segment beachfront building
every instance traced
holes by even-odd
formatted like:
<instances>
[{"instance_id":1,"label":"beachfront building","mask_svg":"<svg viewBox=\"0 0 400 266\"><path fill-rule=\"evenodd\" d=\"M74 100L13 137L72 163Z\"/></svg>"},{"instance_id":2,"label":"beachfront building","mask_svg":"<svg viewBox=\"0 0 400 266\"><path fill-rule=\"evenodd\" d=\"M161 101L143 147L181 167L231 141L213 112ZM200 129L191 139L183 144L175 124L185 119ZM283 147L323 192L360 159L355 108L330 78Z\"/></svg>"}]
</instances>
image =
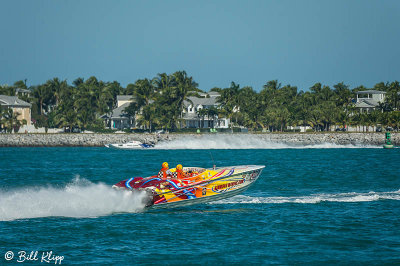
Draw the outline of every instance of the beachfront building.
<instances>
[{"instance_id":1,"label":"beachfront building","mask_svg":"<svg viewBox=\"0 0 400 266\"><path fill-rule=\"evenodd\" d=\"M211 92L207 93L199 93L200 97L190 96L184 103L184 109L181 115L182 119L181 128L229 128L229 119L220 117L215 113L207 112L207 110L219 108L219 103L217 103L217 98L220 94L216 92ZM106 127L117 130L121 130L123 129L137 127L135 117L130 116L124 111L126 107L128 107L130 103L135 101L134 96L130 95L117 95L117 107L110 112L101 116L105 123Z\"/></svg>"},{"instance_id":2,"label":"beachfront building","mask_svg":"<svg viewBox=\"0 0 400 266\"><path fill-rule=\"evenodd\" d=\"M8 108L12 109L13 113L18 113L17 119L20 121L26 120L27 124L27 125L31 125L31 104L24 101L15 96L0 95L0 104L4 110Z\"/></svg>"},{"instance_id":3,"label":"beachfront building","mask_svg":"<svg viewBox=\"0 0 400 266\"><path fill-rule=\"evenodd\" d=\"M106 127L117 130L120 130L133 127L135 124L135 118L131 116L124 111L129 105L130 103L135 101L134 97L131 95L118 95L117 98L117 107L114 109L109 113L102 115L101 117L105 122Z\"/></svg>"},{"instance_id":4,"label":"beachfront building","mask_svg":"<svg viewBox=\"0 0 400 266\"><path fill-rule=\"evenodd\" d=\"M367 90L363 91L360 91L356 92L357 96L355 106L359 111L361 113L369 113L374 110L379 106L379 104L384 102L385 100L385 96L386 92L374 90Z\"/></svg>"},{"instance_id":5,"label":"beachfront building","mask_svg":"<svg viewBox=\"0 0 400 266\"><path fill-rule=\"evenodd\" d=\"M301 132L303 133L308 131L306 130L310 130L314 129L310 126L287 126L287 129L290 130L295 131L293 132L299 131L297 132ZM265 130L263 130L263 132L268 132ZM333 129L332 130L333 132Z\"/></svg>"},{"instance_id":6,"label":"beachfront building","mask_svg":"<svg viewBox=\"0 0 400 266\"><path fill-rule=\"evenodd\" d=\"M24 96L29 97L31 95L31 91L27 89L17 88L15 90L15 95L18 96Z\"/></svg>"},{"instance_id":7,"label":"beachfront building","mask_svg":"<svg viewBox=\"0 0 400 266\"><path fill-rule=\"evenodd\" d=\"M219 103L217 103L217 99L220 95L216 92L212 91L208 93L199 93L200 97L196 97L192 96L187 98L189 99L183 103L185 108L182 113L183 122L180 127L187 128L229 128L229 119L220 117L216 114L211 111L213 109L215 110L219 108Z\"/></svg>"}]
</instances>

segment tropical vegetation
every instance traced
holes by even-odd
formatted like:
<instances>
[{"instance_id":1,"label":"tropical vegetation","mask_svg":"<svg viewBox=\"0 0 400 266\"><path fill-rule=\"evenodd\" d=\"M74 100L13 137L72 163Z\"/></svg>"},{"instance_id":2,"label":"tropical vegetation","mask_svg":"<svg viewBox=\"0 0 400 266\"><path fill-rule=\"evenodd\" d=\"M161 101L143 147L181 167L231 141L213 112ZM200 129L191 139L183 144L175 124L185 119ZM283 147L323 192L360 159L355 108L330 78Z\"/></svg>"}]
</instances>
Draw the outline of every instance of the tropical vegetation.
<instances>
[{"instance_id":1,"label":"tropical vegetation","mask_svg":"<svg viewBox=\"0 0 400 266\"><path fill-rule=\"evenodd\" d=\"M184 70L170 74L162 73L153 78L140 79L124 87L118 82L105 82L93 77L86 79L78 78L71 83L54 77L43 84L27 87L26 81L17 81L11 86L0 86L0 94L14 96L19 88L30 91L28 95L19 95L20 98L32 104L32 120L35 126L64 128L71 132L76 128L100 131L106 128L102 115L111 113L116 104L117 95L131 95L134 100L124 111L129 115L136 118L137 126L150 131L157 129L175 130L186 127L181 113L185 107L185 102L191 102L189 96L198 96L202 92L195 81ZM328 131L335 127L343 128L350 125L356 127L361 131L378 126L400 129L400 85L398 81L378 83L370 89L387 92L385 100L375 111L368 113L359 113L354 107L356 92L368 89L362 85L352 89L342 82L331 87L318 83L304 91L292 85L282 85L277 79L266 82L258 91L249 86L241 86L233 81L228 88L211 88L221 95L216 99L220 107L200 109L197 114L201 122L206 118L224 117L229 118L231 127L245 127L251 130L276 131L286 131L289 126L309 126L314 131ZM0 128L15 128L22 125L16 118L17 114L13 114L3 107L0 111Z\"/></svg>"}]
</instances>

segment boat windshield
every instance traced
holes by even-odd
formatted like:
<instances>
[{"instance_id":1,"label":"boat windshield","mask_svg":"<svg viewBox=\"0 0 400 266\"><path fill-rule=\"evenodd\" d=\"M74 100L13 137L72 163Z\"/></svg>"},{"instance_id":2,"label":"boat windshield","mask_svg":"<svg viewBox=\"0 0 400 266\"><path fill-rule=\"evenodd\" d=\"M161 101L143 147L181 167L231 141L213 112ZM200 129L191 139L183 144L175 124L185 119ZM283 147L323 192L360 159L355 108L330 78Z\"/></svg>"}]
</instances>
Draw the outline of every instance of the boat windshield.
<instances>
[{"instance_id":1,"label":"boat windshield","mask_svg":"<svg viewBox=\"0 0 400 266\"><path fill-rule=\"evenodd\" d=\"M205 168L193 167L184 167L183 170L184 172L191 173L195 175L197 175L202 173L207 170Z\"/></svg>"}]
</instances>

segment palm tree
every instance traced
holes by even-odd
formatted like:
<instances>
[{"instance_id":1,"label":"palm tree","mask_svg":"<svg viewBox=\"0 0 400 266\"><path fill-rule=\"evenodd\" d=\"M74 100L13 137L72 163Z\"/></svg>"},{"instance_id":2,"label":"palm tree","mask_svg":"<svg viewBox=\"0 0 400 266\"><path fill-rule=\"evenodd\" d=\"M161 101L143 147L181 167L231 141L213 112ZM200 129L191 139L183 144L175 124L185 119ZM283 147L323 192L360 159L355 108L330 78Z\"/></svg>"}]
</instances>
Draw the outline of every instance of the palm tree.
<instances>
[{"instance_id":1,"label":"palm tree","mask_svg":"<svg viewBox=\"0 0 400 266\"><path fill-rule=\"evenodd\" d=\"M198 110L197 113L198 117L202 118L201 119L200 128L204 128L204 118L207 114L208 112L206 108L202 108Z\"/></svg>"},{"instance_id":2,"label":"palm tree","mask_svg":"<svg viewBox=\"0 0 400 266\"><path fill-rule=\"evenodd\" d=\"M76 123L79 128L83 131L88 127L88 125L94 121L94 119L90 112L86 110L83 110L77 114L76 119Z\"/></svg>"},{"instance_id":3,"label":"palm tree","mask_svg":"<svg viewBox=\"0 0 400 266\"><path fill-rule=\"evenodd\" d=\"M321 107L315 107L310 113L310 115L308 121L309 125L316 131L320 130L322 124L321 119L322 121L322 112L320 108Z\"/></svg>"},{"instance_id":4,"label":"palm tree","mask_svg":"<svg viewBox=\"0 0 400 266\"><path fill-rule=\"evenodd\" d=\"M146 106L149 105L154 98L155 90L154 85L152 81L148 79L145 79L141 80L137 80L133 86L134 90L133 89L133 94L137 103L139 110L142 106Z\"/></svg>"},{"instance_id":5,"label":"palm tree","mask_svg":"<svg viewBox=\"0 0 400 266\"><path fill-rule=\"evenodd\" d=\"M166 126L173 129L177 126L177 122L180 120L184 106L185 101L191 102L189 96L197 94L197 83L194 82L192 77L188 77L185 71L178 71L171 75L164 74L159 74L153 81L154 86L157 93L155 98L157 103L157 112L162 115L160 122Z\"/></svg>"},{"instance_id":6,"label":"palm tree","mask_svg":"<svg viewBox=\"0 0 400 266\"><path fill-rule=\"evenodd\" d=\"M347 110L342 110L338 109L338 111L336 119L336 125L340 125L344 128L348 125L350 121L350 117L349 112L345 111Z\"/></svg>"},{"instance_id":7,"label":"palm tree","mask_svg":"<svg viewBox=\"0 0 400 266\"><path fill-rule=\"evenodd\" d=\"M367 128L365 127L369 122L369 118L367 113L363 113L361 114L360 115L360 123L362 126L362 132L365 132L366 129L368 133L368 125Z\"/></svg>"},{"instance_id":8,"label":"palm tree","mask_svg":"<svg viewBox=\"0 0 400 266\"><path fill-rule=\"evenodd\" d=\"M113 89L111 84L108 84L102 88L100 93L99 104L99 114L102 114L110 112L112 109L114 104L114 100Z\"/></svg>"},{"instance_id":9,"label":"palm tree","mask_svg":"<svg viewBox=\"0 0 400 266\"><path fill-rule=\"evenodd\" d=\"M59 114L55 116L55 120L58 127L69 127L69 132L72 132L73 127L77 125L78 124L77 115L73 110L66 110L68 111Z\"/></svg>"},{"instance_id":10,"label":"palm tree","mask_svg":"<svg viewBox=\"0 0 400 266\"><path fill-rule=\"evenodd\" d=\"M239 99L240 110L239 110L242 115L242 125L253 128L257 126L256 120L257 121L260 114L259 105L260 101L258 100L257 93L250 87L247 86L240 89L238 97Z\"/></svg>"},{"instance_id":11,"label":"palm tree","mask_svg":"<svg viewBox=\"0 0 400 266\"><path fill-rule=\"evenodd\" d=\"M139 126L143 126L146 128L144 129L149 129L150 133L152 132L153 124L157 120L156 117L156 110L154 102L153 104L150 104L144 107L143 108L141 113L138 117L137 121Z\"/></svg>"},{"instance_id":12,"label":"palm tree","mask_svg":"<svg viewBox=\"0 0 400 266\"><path fill-rule=\"evenodd\" d=\"M217 102L220 103L220 114L230 119L231 129L232 134L233 132L233 117L235 117L235 113L239 111L240 110L239 101L239 90L240 86L239 85L234 83L235 82L231 82L231 86L222 90L219 97L217 98Z\"/></svg>"},{"instance_id":13,"label":"palm tree","mask_svg":"<svg viewBox=\"0 0 400 266\"><path fill-rule=\"evenodd\" d=\"M176 115L177 111L174 105L175 98L173 92L174 80L172 76L165 73L160 74L152 80L155 90L156 107L155 111L159 117L159 121L162 127L169 128L173 128L175 123L177 119Z\"/></svg>"},{"instance_id":14,"label":"palm tree","mask_svg":"<svg viewBox=\"0 0 400 266\"><path fill-rule=\"evenodd\" d=\"M18 80L20 81L16 81L14 84L14 87L17 88L23 89L27 90L28 88L26 85L25 81L21 80Z\"/></svg>"},{"instance_id":15,"label":"palm tree","mask_svg":"<svg viewBox=\"0 0 400 266\"><path fill-rule=\"evenodd\" d=\"M397 129L398 132L400 128L400 111L395 111L391 113L392 118L393 122L393 126Z\"/></svg>"},{"instance_id":16,"label":"palm tree","mask_svg":"<svg viewBox=\"0 0 400 266\"><path fill-rule=\"evenodd\" d=\"M14 86L3 85L2 87L0 84L0 95L3 95L14 96L16 92Z\"/></svg>"},{"instance_id":17,"label":"palm tree","mask_svg":"<svg viewBox=\"0 0 400 266\"><path fill-rule=\"evenodd\" d=\"M276 113L277 123L280 127L280 131L283 132L284 128L288 121L290 115L288 109L285 107L281 108L276 108L275 113Z\"/></svg>"},{"instance_id":18,"label":"palm tree","mask_svg":"<svg viewBox=\"0 0 400 266\"><path fill-rule=\"evenodd\" d=\"M46 106L46 110L51 101L52 95L51 91L50 91L48 86L42 85L38 85L40 86L35 87L33 93L38 102L40 113L41 116L43 113L44 106Z\"/></svg>"},{"instance_id":19,"label":"palm tree","mask_svg":"<svg viewBox=\"0 0 400 266\"><path fill-rule=\"evenodd\" d=\"M5 127L7 132L10 133L14 130L14 132L17 132L22 123L20 122L22 121L18 120L18 116L21 114L17 112L13 112L12 108L8 108L4 111L3 112L2 117L3 123Z\"/></svg>"},{"instance_id":20,"label":"palm tree","mask_svg":"<svg viewBox=\"0 0 400 266\"><path fill-rule=\"evenodd\" d=\"M338 110L336 107L335 103L331 101L328 102L320 106L322 113L322 120L324 124L324 131L328 130L330 129L330 125L335 122L336 117L337 119L338 114Z\"/></svg>"},{"instance_id":21,"label":"palm tree","mask_svg":"<svg viewBox=\"0 0 400 266\"><path fill-rule=\"evenodd\" d=\"M271 107L269 107L264 110L263 118L264 116L264 121L265 125L270 129L268 130L272 131L272 132L277 130L277 115L276 110L278 109Z\"/></svg>"},{"instance_id":22,"label":"palm tree","mask_svg":"<svg viewBox=\"0 0 400 266\"><path fill-rule=\"evenodd\" d=\"M159 73L152 81L154 84L158 92L162 92L162 91L167 89L171 87L172 85L172 77L168 75L165 73Z\"/></svg>"},{"instance_id":23,"label":"palm tree","mask_svg":"<svg viewBox=\"0 0 400 266\"><path fill-rule=\"evenodd\" d=\"M390 105L391 109L396 110L398 110L399 106L399 97L398 93L400 92L400 84L398 81L394 81L396 82L393 82L389 85L388 90L386 94L385 101Z\"/></svg>"},{"instance_id":24,"label":"palm tree","mask_svg":"<svg viewBox=\"0 0 400 266\"><path fill-rule=\"evenodd\" d=\"M218 111L215 107L210 107L212 108L207 108L206 110L206 114L208 118L209 121L211 116L213 118L212 121L212 128L214 128L214 122L216 115L217 117Z\"/></svg>"},{"instance_id":25,"label":"palm tree","mask_svg":"<svg viewBox=\"0 0 400 266\"><path fill-rule=\"evenodd\" d=\"M369 115L369 125L372 125L373 129L374 132L375 130L375 126L376 128L377 124L379 121L381 114L382 113L377 110L372 111Z\"/></svg>"},{"instance_id":26,"label":"palm tree","mask_svg":"<svg viewBox=\"0 0 400 266\"><path fill-rule=\"evenodd\" d=\"M137 114L138 114L140 110L137 103L135 102L131 102L124 110L124 111L130 118L134 118L134 125L136 125L137 119Z\"/></svg>"},{"instance_id":27,"label":"palm tree","mask_svg":"<svg viewBox=\"0 0 400 266\"><path fill-rule=\"evenodd\" d=\"M129 92L133 95L133 100L127 108L125 108L125 112L130 116L136 118L137 114L138 114L142 111L143 113L143 108L150 105L155 99L155 89L153 81L146 79L138 80L133 84L128 84L128 88Z\"/></svg>"},{"instance_id":28,"label":"palm tree","mask_svg":"<svg viewBox=\"0 0 400 266\"><path fill-rule=\"evenodd\" d=\"M198 85L193 79L192 77L188 77L186 72L184 71L178 71L173 74L173 75L175 83L174 90L174 98L176 98L174 105L177 107L178 116L180 116L181 115L184 108L184 102L186 101L192 104L192 101L187 97L198 95L197 91L198 91L197 87Z\"/></svg>"},{"instance_id":29,"label":"palm tree","mask_svg":"<svg viewBox=\"0 0 400 266\"><path fill-rule=\"evenodd\" d=\"M75 119L74 123L76 123L82 130L87 127L90 122L88 121L94 121L96 117L96 110L98 110L99 105L99 101L96 96L91 87L91 86L85 83L79 86L79 90L77 92L76 99L72 106L69 105L65 106L70 108L63 110L67 112L64 117L67 121L67 125L71 120L71 114L67 114L71 111L73 111L77 114L74 119ZM73 107L71 110L70 107Z\"/></svg>"},{"instance_id":30,"label":"palm tree","mask_svg":"<svg viewBox=\"0 0 400 266\"><path fill-rule=\"evenodd\" d=\"M346 85L342 82L332 86L336 89L334 89L335 97L335 102L337 106L342 106L347 107L351 102L351 92L348 85Z\"/></svg>"},{"instance_id":31,"label":"palm tree","mask_svg":"<svg viewBox=\"0 0 400 266\"><path fill-rule=\"evenodd\" d=\"M57 77L47 81L45 84L54 95L55 99L55 104L58 105L60 100L60 98L64 90L66 90L68 87L66 80L60 81Z\"/></svg>"},{"instance_id":32,"label":"palm tree","mask_svg":"<svg viewBox=\"0 0 400 266\"><path fill-rule=\"evenodd\" d=\"M358 129L355 131L359 132L360 131L359 128L361 124L361 114L359 113L355 113L355 114L351 116L350 123L351 125L356 127Z\"/></svg>"}]
</instances>

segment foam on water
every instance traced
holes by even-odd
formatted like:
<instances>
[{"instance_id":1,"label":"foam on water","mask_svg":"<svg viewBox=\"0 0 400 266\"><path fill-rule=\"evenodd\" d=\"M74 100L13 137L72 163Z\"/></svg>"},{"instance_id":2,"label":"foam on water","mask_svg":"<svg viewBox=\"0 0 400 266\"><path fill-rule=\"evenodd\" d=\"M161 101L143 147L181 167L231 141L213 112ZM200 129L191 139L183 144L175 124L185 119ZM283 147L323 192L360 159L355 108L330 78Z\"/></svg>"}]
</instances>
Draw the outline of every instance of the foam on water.
<instances>
[{"instance_id":1,"label":"foam on water","mask_svg":"<svg viewBox=\"0 0 400 266\"><path fill-rule=\"evenodd\" d=\"M308 145L292 143L294 144L273 142L257 135L248 135L244 136L239 134L235 135L226 134L216 135L183 136L178 139L156 143L155 149L319 149L342 148L382 148L378 146L360 144L356 145L349 144L341 145L327 142L319 144L312 144Z\"/></svg>"},{"instance_id":2,"label":"foam on water","mask_svg":"<svg viewBox=\"0 0 400 266\"><path fill-rule=\"evenodd\" d=\"M69 184L62 188L58 188L50 186L19 189L12 191L0 191L0 221L9 221L19 219L58 216L67 217L97 217L119 212L138 212L144 208L142 201L144 194L133 194L127 191L117 191L108 185L100 183L96 184L84 179L77 177Z\"/></svg>"},{"instance_id":3,"label":"foam on water","mask_svg":"<svg viewBox=\"0 0 400 266\"><path fill-rule=\"evenodd\" d=\"M317 194L306 196L282 197L255 197L240 195L231 198L218 201L209 204L275 204L290 203L309 204L313 204L323 202L362 202L384 200L400 200L400 190L397 191L385 192L376 192L360 193L352 192L348 193L326 194Z\"/></svg>"}]
</instances>

